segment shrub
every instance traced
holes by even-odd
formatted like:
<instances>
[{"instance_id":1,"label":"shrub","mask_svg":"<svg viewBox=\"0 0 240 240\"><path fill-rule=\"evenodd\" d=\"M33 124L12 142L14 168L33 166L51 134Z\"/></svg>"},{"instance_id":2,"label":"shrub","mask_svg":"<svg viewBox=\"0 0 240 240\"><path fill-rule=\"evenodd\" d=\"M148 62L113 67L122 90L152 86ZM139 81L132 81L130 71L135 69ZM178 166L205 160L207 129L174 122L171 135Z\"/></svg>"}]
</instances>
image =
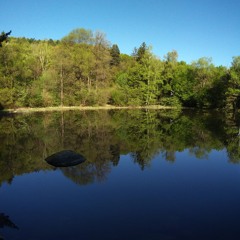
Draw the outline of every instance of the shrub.
<instances>
[{"instance_id":1,"label":"shrub","mask_svg":"<svg viewBox=\"0 0 240 240\"><path fill-rule=\"evenodd\" d=\"M179 99L177 97L173 96L174 97L165 97L161 98L160 103L160 105L167 106L177 107L181 107L181 103Z\"/></svg>"}]
</instances>

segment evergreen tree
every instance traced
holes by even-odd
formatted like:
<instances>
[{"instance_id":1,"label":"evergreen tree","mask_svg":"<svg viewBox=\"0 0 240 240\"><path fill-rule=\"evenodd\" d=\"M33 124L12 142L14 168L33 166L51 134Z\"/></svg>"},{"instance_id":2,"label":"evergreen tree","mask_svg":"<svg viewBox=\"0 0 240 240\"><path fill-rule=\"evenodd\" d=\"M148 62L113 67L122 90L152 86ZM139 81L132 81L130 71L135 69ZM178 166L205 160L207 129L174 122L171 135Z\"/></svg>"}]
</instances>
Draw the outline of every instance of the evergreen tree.
<instances>
[{"instance_id":1,"label":"evergreen tree","mask_svg":"<svg viewBox=\"0 0 240 240\"><path fill-rule=\"evenodd\" d=\"M143 58L148 48L147 47L146 43L144 41L139 48L137 52L137 59L135 59L139 62L141 62L141 61Z\"/></svg>"},{"instance_id":2,"label":"evergreen tree","mask_svg":"<svg viewBox=\"0 0 240 240\"><path fill-rule=\"evenodd\" d=\"M110 61L110 65L114 66L118 66L120 63L120 51L117 44L113 44L110 50L110 54L112 59Z\"/></svg>"},{"instance_id":3,"label":"evergreen tree","mask_svg":"<svg viewBox=\"0 0 240 240\"><path fill-rule=\"evenodd\" d=\"M137 48L135 47L133 51L132 56L135 58L137 62L141 62L141 61L145 54L148 49L148 48L145 42L143 42L139 48Z\"/></svg>"}]
</instances>

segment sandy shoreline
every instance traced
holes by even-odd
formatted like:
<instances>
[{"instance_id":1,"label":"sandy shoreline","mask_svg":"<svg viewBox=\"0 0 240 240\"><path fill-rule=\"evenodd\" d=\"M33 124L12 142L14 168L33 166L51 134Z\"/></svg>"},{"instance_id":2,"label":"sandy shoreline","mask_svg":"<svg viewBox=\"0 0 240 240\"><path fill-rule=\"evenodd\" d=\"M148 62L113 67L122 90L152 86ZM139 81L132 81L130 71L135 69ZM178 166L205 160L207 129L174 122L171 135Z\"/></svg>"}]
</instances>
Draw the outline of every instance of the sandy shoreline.
<instances>
[{"instance_id":1,"label":"sandy shoreline","mask_svg":"<svg viewBox=\"0 0 240 240\"><path fill-rule=\"evenodd\" d=\"M121 109L175 109L175 107L170 107L157 105L147 106L122 106L124 107L118 106L107 105L105 106L65 106L61 107L61 106L55 107L51 107L31 108L23 108L9 109L5 109L1 112L14 113L19 113L38 112L43 112L58 111L77 110L102 110Z\"/></svg>"}]
</instances>

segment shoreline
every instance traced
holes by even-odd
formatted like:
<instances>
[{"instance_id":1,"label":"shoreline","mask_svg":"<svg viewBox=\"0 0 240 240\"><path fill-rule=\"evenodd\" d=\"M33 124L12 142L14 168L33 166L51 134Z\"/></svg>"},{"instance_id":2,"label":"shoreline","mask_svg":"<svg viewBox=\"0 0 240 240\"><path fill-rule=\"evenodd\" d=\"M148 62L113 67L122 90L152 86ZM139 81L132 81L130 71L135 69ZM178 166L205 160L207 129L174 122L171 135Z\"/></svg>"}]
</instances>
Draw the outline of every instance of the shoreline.
<instances>
[{"instance_id":1,"label":"shoreline","mask_svg":"<svg viewBox=\"0 0 240 240\"><path fill-rule=\"evenodd\" d=\"M106 105L104 106L66 106L48 107L32 108L24 107L13 109L5 109L0 111L0 113L22 113L41 112L61 111L75 110L79 110L81 111L88 110L98 110L125 109L180 109L177 107L163 106L159 105L139 106L120 106Z\"/></svg>"}]
</instances>

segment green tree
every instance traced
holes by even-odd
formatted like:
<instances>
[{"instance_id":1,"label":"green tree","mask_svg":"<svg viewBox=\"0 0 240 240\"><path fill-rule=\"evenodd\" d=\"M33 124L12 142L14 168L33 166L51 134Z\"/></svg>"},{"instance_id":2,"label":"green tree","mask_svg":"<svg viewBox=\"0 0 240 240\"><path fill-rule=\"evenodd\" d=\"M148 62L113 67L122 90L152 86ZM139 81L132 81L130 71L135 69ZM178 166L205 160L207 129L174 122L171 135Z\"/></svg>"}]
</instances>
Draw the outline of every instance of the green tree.
<instances>
[{"instance_id":1,"label":"green tree","mask_svg":"<svg viewBox=\"0 0 240 240\"><path fill-rule=\"evenodd\" d=\"M79 45L77 44L72 47L71 55L72 69L73 76L72 76L74 80L70 86L75 89L74 90L73 94L72 92L74 99L75 105L87 105L92 89L93 73L95 65L94 59L95 61L94 55L92 50L92 46L86 45Z\"/></svg>"},{"instance_id":2,"label":"green tree","mask_svg":"<svg viewBox=\"0 0 240 240\"><path fill-rule=\"evenodd\" d=\"M141 62L141 60L144 56L146 52L148 49L148 48L145 42L144 42L139 46L141 47L137 48L135 47L133 51L132 55L136 60L137 62Z\"/></svg>"},{"instance_id":3,"label":"green tree","mask_svg":"<svg viewBox=\"0 0 240 240\"><path fill-rule=\"evenodd\" d=\"M31 63L29 66L33 74L33 83L28 86L28 90L29 94L28 94L26 102L27 106L35 107L34 106L40 107L47 106L52 106L56 105L56 100L53 94L54 85L55 81L55 75L51 67L53 59L53 52L54 46L50 45L48 41L42 41L40 42L33 42L31 45L30 59Z\"/></svg>"},{"instance_id":4,"label":"green tree","mask_svg":"<svg viewBox=\"0 0 240 240\"><path fill-rule=\"evenodd\" d=\"M71 104L72 100L72 90L75 90L70 86L73 84L74 80L74 74L72 70L72 58L71 54L72 50L73 47L67 44L59 44L55 49L53 59L54 57L53 65L55 73L55 77L56 83L55 93L58 99L59 104L62 106Z\"/></svg>"},{"instance_id":5,"label":"green tree","mask_svg":"<svg viewBox=\"0 0 240 240\"><path fill-rule=\"evenodd\" d=\"M93 44L94 40L93 38L93 34L91 30L89 30L82 28L77 28L72 31L66 36L62 38L62 41L66 43L70 43L75 44L73 43L84 44Z\"/></svg>"},{"instance_id":6,"label":"green tree","mask_svg":"<svg viewBox=\"0 0 240 240\"><path fill-rule=\"evenodd\" d=\"M235 111L236 110L240 107L240 56L235 56L237 57L233 57L233 59L232 64L230 68L229 75L228 88L226 93L227 101L227 108L231 109Z\"/></svg>"},{"instance_id":7,"label":"green tree","mask_svg":"<svg viewBox=\"0 0 240 240\"><path fill-rule=\"evenodd\" d=\"M208 91L211 87L212 89L213 81L214 66L212 63L212 59L210 58L203 57L192 63L193 71L194 85L195 85L193 89L194 98L196 102L197 107L208 107L212 104L209 102L208 95Z\"/></svg>"},{"instance_id":8,"label":"green tree","mask_svg":"<svg viewBox=\"0 0 240 240\"><path fill-rule=\"evenodd\" d=\"M28 87L31 83L32 79L32 72L29 67L31 63L29 43L23 40L12 39L11 44L4 47L0 49L0 102L2 106L6 108L10 108L24 106L26 97L28 92Z\"/></svg>"},{"instance_id":9,"label":"green tree","mask_svg":"<svg viewBox=\"0 0 240 240\"><path fill-rule=\"evenodd\" d=\"M212 86L207 90L207 94L209 103L209 106L212 108L224 108L226 105L226 93L228 86L229 76L227 68L222 66L218 66L220 67L215 67L213 70L213 78L212 76L213 81Z\"/></svg>"},{"instance_id":10,"label":"green tree","mask_svg":"<svg viewBox=\"0 0 240 240\"><path fill-rule=\"evenodd\" d=\"M136 61L134 65L131 66L128 70L123 72L118 75L117 83L120 89L120 94L117 96L125 101L129 105L147 105L156 104L162 83L161 74L160 76L162 66L161 62L152 54L151 49L146 47L145 53L141 57L141 62Z\"/></svg>"},{"instance_id":11,"label":"green tree","mask_svg":"<svg viewBox=\"0 0 240 240\"><path fill-rule=\"evenodd\" d=\"M120 63L120 51L117 44L113 44L110 50L111 59L110 61L110 65L114 66L118 66Z\"/></svg>"},{"instance_id":12,"label":"green tree","mask_svg":"<svg viewBox=\"0 0 240 240\"><path fill-rule=\"evenodd\" d=\"M172 92L170 93L172 98L174 97L178 99L183 106L192 106L194 105L193 100L193 92L194 82L192 77L191 79L191 71L192 69L190 65L186 64L186 62L181 61L174 66L174 70L172 74L171 89Z\"/></svg>"},{"instance_id":13,"label":"green tree","mask_svg":"<svg viewBox=\"0 0 240 240\"><path fill-rule=\"evenodd\" d=\"M93 51L94 59L94 67L92 72L93 74L93 80L92 82L95 88L91 93L90 97L92 98L92 104L102 105L106 104L109 100L110 96L108 89L110 84L111 77L110 64L111 56L109 51L110 47L109 48L110 43L108 42L104 33L98 31L98 32L95 33L94 40L94 45L92 51Z\"/></svg>"},{"instance_id":14,"label":"green tree","mask_svg":"<svg viewBox=\"0 0 240 240\"><path fill-rule=\"evenodd\" d=\"M164 58L166 62L177 63L178 59L178 54L176 50L171 50L173 51L166 53L168 54L164 56Z\"/></svg>"},{"instance_id":15,"label":"green tree","mask_svg":"<svg viewBox=\"0 0 240 240\"><path fill-rule=\"evenodd\" d=\"M177 64L178 55L177 51L173 50L172 52L168 52L167 55L164 56L165 61L163 63L163 68L161 72L162 82L163 80L162 89L162 93L160 97L160 103L163 105L177 106L180 105L179 99L178 98L174 91L174 82L176 83L175 77L176 79L176 74L178 63Z\"/></svg>"}]
</instances>

